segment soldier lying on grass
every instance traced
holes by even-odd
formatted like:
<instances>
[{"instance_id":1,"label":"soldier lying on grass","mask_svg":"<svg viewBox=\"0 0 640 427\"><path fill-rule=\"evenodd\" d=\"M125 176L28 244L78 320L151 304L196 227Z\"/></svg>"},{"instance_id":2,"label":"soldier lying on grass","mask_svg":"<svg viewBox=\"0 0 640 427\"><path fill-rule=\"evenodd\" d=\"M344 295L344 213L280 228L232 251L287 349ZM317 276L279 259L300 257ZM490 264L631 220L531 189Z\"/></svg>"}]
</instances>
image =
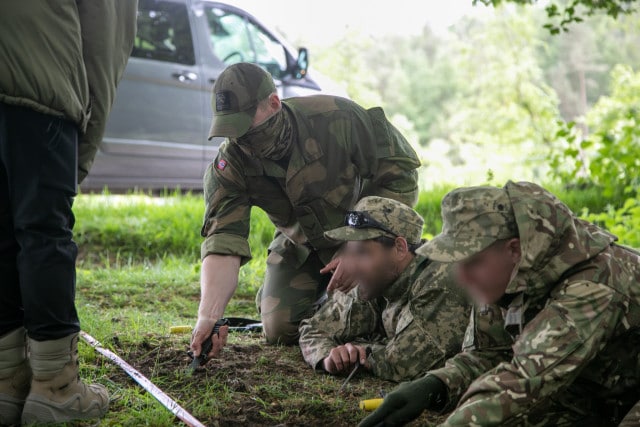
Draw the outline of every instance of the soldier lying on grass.
<instances>
[{"instance_id":1,"label":"soldier lying on grass","mask_svg":"<svg viewBox=\"0 0 640 427\"><path fill-rule=\"evenodd\" d=\"M305 360L315 369L334 374L349 373L358 362L381 378L396 381L413 379L430 369L441 367L446 359L459 351L469 314L468 306L462 293L453 283L450 265L431 261L422 255L415 255L415 250L421 243L423 220L418 213L400 202L380 197L366 197L359 202L347 216L345 226L324 233L331 239L348 242L346 251L353 260L355 277L359 285L348 293L334 292L314 316L302 322L300 328L300 345Z\"/></svg>"},{"instance_id":2,"label":"soldier lying on grass","mask_svg":"<svg viewBox=\"0 0 640 427\"><path fill-rule=\"evenodd\" d=\"M442 203L443 232L417 251L433 260L455 263L458 283L466 288L477 303L465 336L462 352L447 361L445 367L431 371L423 378L401 385L386 397L380 408L362 422L360 426L399 425L414 419L424 410L452 411L444 426L483 425L595 426L616 425L640 397L640 257L638 253L615 243L616 237L596 226L579 219L561 202L546 190L534 184L509 182L504 188L480 187L457 189L445 196ZM627 425L640 425L640 412L636 408L625 421Z\"/></svg>"}]
</instances>

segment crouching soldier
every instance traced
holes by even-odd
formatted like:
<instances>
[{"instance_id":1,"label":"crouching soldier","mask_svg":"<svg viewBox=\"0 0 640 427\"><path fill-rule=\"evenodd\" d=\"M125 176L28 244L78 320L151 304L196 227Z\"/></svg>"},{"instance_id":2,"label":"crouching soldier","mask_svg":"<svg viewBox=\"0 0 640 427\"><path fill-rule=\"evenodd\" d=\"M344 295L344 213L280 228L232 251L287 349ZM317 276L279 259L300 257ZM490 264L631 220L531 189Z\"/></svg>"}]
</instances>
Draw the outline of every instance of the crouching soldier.
<instances>
[{"instance_id":1,"label":"crouching soldier","mask_svg":"<svg viewBox=\"0 0 640 427\"><path fill-rule=\"evenodd\" d=\"M413 209L397 201L380 197L366 197L359 201L351 212L346 215L345 226L324 233L330 239L348 242L346 252L353 260L354 275L359 285L347 293L335 292L313 317L302 321L300 328L300 344L304 358L314 369L334 374L348 373L358 362L379 377L395 381L413 379L430 369L442 366L445 360L459 351L469 316L469 309L464 297L454 284L449 265L431 261L423 256L415 254L415 250L421 243L423 220Z\"/></svg>"},{"instance_id":2,"label":"crouching soldier","mask_svg":"<svg viewBox=\"0 0 640 427\"><path fill-rule=\"evenodd\" d=\"M329 289L348 291L353 287L351 269L338 252L340 243L324 238L324 232L340 225L345 215L361 198L374 195L387 197L412 205L417 199L417 171L420 163L409 143L387 119L380 107L366 110L349 100L322 95L280 100L270 74L254 64L240 63L229 66L216 80L212 102L214 111L211 136L227 137L204 177L204 190L206 205L202 234L205 238L202 249L201 299L191 347L196 355L200 354L202 342L209 336L215 322L223 316L225 308L237 288L240 267L251 258L249 243L251 208L256 206L264 210L277 230L269 249L263 286L256 297L267 341L274 344L297 344L299 321L314 314L316 301ZM221 347L221 341L215 338L214 355Z\"/></svg>"}]
</instances>

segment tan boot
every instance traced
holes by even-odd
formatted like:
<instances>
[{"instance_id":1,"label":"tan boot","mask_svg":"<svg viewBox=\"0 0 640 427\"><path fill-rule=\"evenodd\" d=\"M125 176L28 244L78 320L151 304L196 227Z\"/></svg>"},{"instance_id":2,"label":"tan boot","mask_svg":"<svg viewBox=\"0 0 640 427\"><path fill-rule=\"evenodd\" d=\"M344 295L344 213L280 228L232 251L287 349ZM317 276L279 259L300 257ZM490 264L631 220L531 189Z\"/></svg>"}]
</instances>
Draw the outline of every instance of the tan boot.
<instances>
[{"instance_id":1,"label":"tan boot","mask_svg":"<svg viewBox=\"0 0 640 427\"><path fill-rule=\"evenodd\" d=\"M1 337L0 338L0 425L6 425L19 424L26 396L29 392L31 377L31 372L26 354L26 330L21 327Z\"/></svg>"},{"instance_id":2,"label":"tan boot","mask_svg":"<svg viewBox=\"0 0 640 427\"><path fill-rule=\"evenodd\" d=\"M109 400L106 388L100 385L87 385L80 380L78 374L78 333L60 339L41 342L29 339L30 357L30 362L33 373L33 378L30 392L26 399L22 416L22 422L26 424L36 422L61 422L102 417L108 409Z\"/></svg>"}]
</instances>

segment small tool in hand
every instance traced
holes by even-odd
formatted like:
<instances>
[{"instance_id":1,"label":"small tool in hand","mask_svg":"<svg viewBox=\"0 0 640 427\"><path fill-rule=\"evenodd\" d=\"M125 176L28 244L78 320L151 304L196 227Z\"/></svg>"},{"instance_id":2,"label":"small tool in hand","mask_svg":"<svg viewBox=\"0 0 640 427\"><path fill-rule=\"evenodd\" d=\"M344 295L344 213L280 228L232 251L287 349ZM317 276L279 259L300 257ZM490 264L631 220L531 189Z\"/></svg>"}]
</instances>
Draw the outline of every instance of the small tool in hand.
<instances>
[{"instance_id":1,"label":"small tool in hand","mask_svg":"<svg viewBox=\"0 0 640 427\"><path fill-rule=\"evenodd\" d=\"M224 318L217 320L214 326L210 335L206 338L202 344L201 352L199 356L195 357L191 351L188 352L189 356L193 358L193 359L189 367L189 369L192 373L199 367L203 365L207 362L209 353L212 349L213 344L212 342L212 338L214 334L218 334L221 327L229 324L228 320Z\"/></svg>"},{"instance_id":2,"label":"small tool in hand","mask_svg":"<svg viewBox=\"0 0 640 427\"><path fill-rule=\"evenodd\" d=\"M359 360L357 360L355 366L351 372L347 377L341 386L337 393L339 395L343 390L361 366L362 366ZM371 348L367 346L366 351L366 358L367 356L368 358L371 353Z\"/></svg>"}]
</instances>

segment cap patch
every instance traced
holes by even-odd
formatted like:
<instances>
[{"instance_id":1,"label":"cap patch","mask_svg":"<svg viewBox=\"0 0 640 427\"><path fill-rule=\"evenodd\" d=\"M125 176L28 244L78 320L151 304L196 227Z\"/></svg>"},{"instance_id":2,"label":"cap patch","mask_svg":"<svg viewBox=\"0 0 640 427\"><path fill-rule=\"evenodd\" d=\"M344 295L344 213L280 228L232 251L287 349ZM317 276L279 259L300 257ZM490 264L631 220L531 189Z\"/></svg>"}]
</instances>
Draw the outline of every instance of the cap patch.
<instances>
[{"instance_id":1,"label":"cap patch","mask_svg":"<svg viewBox=\"0 0 640 427\"><path fill-rule=\"evenodd\" d=\"M216 101L216 111L218 112L227 111L231 110L231 91L220 91L215 93Z\"/></svg>"}]
</instances>

